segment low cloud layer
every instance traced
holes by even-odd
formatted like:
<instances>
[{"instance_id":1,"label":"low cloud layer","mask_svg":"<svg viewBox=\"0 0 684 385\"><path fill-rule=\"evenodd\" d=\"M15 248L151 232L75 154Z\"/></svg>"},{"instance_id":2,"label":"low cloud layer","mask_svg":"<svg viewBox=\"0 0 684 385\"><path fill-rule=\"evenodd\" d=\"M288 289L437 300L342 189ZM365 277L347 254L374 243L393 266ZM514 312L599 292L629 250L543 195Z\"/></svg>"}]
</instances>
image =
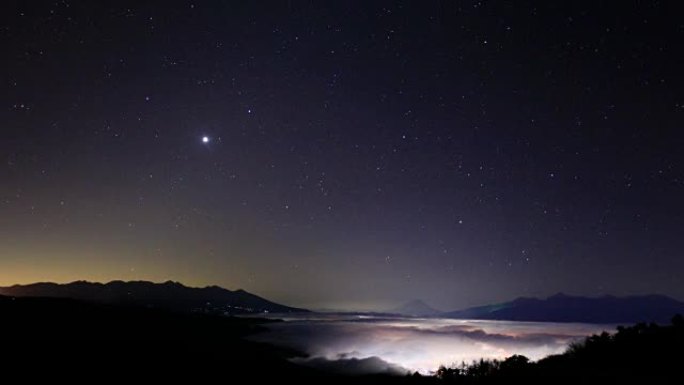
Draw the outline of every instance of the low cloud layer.
<instances>
[{"instance_id":1,"label":"low cloud layer","mask_svg":"<svg viewBox=\"0 0 684 385\"><path fill-rule=\"evenodd\" d=\"M310 357L299 362L329 370L353 374L386 372L401 373L408 371L418 371L428 373L437 369L441 365L452 365L484 358L504 358L514 354L522 354L534 360L564 351L569 343L594 333L613 329L604 325L539 323L496 321L475 321L440 319L382 318L341 315L317 315L306 318L288 318L286 322L268 325L270 330L253 337L261 341L294 348L307 353Z\"/></svg>"},{"instance_id":2,"label":"low cloud layer","mask_svg":"<svg viewBox=\"0 0 684 385\"><path fill-rule=\"evenodd\" d=\"M403 375L407 373L408 369L387 362L378 357L358 358L350 358L345 355L341 355L334 359L330 359L323 357L299 358L293 359L294 362L302 365L317 368L332 373L350 375L359 375L373 373L379 373L397 375Z\"/></svg>"}]
</instances>

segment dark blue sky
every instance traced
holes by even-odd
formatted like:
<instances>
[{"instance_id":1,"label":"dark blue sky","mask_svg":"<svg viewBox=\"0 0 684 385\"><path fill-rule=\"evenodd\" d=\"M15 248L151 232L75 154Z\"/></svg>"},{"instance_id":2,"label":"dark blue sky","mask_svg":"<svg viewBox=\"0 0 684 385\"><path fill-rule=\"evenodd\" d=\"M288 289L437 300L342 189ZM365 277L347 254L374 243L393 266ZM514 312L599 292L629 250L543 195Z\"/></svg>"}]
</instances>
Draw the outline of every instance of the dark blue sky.
<instances>
[{"instance_id":1,"label":"dark blue sky","mask_svg":"<svg viewBox=\"0 0 684 385\"><path fill-rule=\"evenodd\" d=\"M287 2L166 1L162 2L5 1L0 16L2 90L0 97L0 284L48 280L174 279L189 284L242 288L290 305L331 308L385 308L415 297L446 309L523 296L544 296L559 291L585 295L661 293L683 299L684 162L684 62L684 24L676 2L417 1Z\"/></svg>"}]
</instances>

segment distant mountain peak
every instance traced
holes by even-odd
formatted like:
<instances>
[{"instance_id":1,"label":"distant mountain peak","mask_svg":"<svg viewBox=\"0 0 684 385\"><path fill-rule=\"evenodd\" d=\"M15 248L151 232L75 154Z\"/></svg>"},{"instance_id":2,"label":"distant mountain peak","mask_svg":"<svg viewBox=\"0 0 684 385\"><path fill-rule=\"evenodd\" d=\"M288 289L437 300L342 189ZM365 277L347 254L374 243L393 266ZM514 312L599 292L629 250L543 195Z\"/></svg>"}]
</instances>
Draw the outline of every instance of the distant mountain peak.
<instances>
[{"instance_id":1,"label":"distant mountain peak","mask_svg":"<svg viewBox=\"0 0 684 385\"><path fill-rule=\"evenodd\" d=\"M429 316L434 316L438 315L442 312L433 308L420 299L413 299L398 307L387 311L391 313L412 316L424 317Z\"/></svg>"}]
</instances>

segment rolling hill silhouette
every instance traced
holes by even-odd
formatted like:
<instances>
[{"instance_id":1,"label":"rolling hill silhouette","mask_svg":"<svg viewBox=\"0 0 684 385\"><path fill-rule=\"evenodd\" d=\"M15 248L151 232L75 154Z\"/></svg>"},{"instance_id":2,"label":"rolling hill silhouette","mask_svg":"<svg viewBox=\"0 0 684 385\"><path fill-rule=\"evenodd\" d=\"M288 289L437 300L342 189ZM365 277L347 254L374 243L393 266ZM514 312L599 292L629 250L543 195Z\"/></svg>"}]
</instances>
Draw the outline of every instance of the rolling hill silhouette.
<instances>
[{"instance_id":1,"label":"rolling hill silhouette","mask_svg":"<svg viewBox=\"0 0 684 385\"><path fill-rule=\"evenodd\" d=\"M201 288L192 288L177 282L169 281L162 283L156 283L145 281L112 281L106 284L83 281L77 281L67 284L45 283L37 283L26 285L17 285L0 288L0 294L5 296L24 297L67 298L103 303L134 305L153 308L227 315L240 314L308 312L308 310L278 304L242 290L231 291L217 286L212 286Z\"/></svg>"}]
</instances>

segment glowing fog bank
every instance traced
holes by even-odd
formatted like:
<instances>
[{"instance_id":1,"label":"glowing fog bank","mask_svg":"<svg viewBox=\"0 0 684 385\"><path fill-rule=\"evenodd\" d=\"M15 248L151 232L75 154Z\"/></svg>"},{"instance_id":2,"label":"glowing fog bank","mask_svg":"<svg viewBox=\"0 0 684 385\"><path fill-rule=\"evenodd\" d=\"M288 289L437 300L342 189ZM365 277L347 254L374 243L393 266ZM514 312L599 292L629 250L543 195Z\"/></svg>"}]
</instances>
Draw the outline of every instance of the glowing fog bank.
<instances>
[{"instance_id":1,"label":"glowing fog bank","mask_svg":"<svg viewBox=\"0 0 684 385\"><path fill-rule=\"evenodd\" d=\"M571 342L592 334L604 331L612 331L613 327L605 325L468 320L399 318L383 318L363 316L335 315L313 315L296 317L279 317L287 322L268 325L269 330L254 337L260 341L293 348L307 353L311 357L297 360L301 363L324 367L328 369L350 372L388 372L399 373L407 371L433 372L441 365L452 365L484 358L503 358L516 354L522 354L533 360L564 351Z\"/></svg>"}]
</instances>

